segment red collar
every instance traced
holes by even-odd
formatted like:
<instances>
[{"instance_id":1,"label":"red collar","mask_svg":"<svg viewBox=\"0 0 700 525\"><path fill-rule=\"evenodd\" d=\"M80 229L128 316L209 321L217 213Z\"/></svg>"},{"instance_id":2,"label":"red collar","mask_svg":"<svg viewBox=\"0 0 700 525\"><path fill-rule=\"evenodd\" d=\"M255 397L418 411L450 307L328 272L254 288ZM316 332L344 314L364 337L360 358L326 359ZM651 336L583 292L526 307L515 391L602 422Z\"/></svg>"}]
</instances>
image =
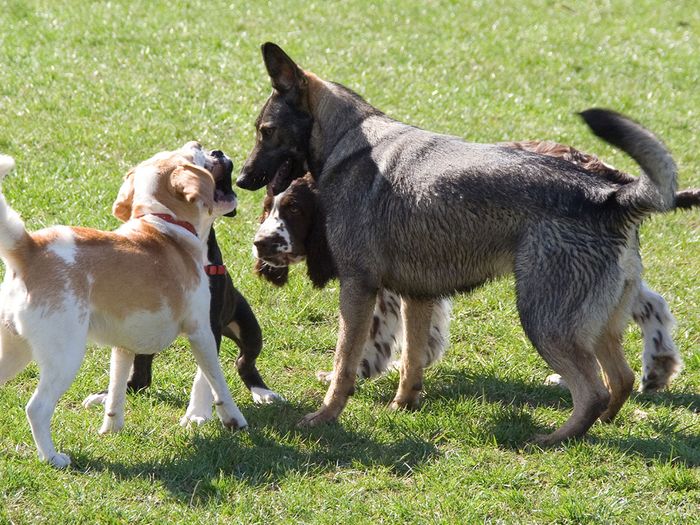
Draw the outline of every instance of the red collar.
<instances>
[{"instance_id":1,"label":"red collar","mask_svg":"<svg viewBox=\"0 0 700 525\"><path fill-rule=\"evenodd\" d=\"M189 222L176 220L174 217L168 214L156 213L149 213L147 214L141 215L135 218L140 218L146 215L152 215L160 218L165 221L179 226L187 230L194 235L197 236L196 228Z\"/></svg>"},{"instance_id":2,"label":"red collar","mask_svg":"<svg viewBox=\"0 0 700 525\"><path fill-rule=\"evenodd\" d=\"M224 275L226 272L226 266L222 264L218 265L219 264L210 264L204 266L204 270L206 274L210 276L219 275Z\"/></svg>"}]
</instances>

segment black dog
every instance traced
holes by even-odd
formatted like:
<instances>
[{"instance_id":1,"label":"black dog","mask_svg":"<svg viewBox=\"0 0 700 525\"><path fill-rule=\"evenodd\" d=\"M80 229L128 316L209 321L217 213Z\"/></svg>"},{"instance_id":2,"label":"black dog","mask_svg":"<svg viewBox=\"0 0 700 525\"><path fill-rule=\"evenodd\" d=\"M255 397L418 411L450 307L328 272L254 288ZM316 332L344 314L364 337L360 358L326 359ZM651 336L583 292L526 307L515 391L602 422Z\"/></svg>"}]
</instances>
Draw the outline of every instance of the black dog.
<instances>
[{"instance_id":1,"label":"black dog","mask_svg":"<svg viewBox=\"0 0 700 525\"><path fill-rule=\"evenodd\" d=\"M220 349L222 335L234 341L240 351L236 361L237 371L245 385L251 392L254 402L260 404L273 402L283 398L268 388L256 368L256 360L262 348L262 333L258 322L246 299L235 287L232 280L223 263L223 258L212 226L207 243L208 248L207 253L208 262L204 268L208 276L211 295L210 308L210 324L217 343L217 349ZM128 391L134 393L148 388L151 384L153 355L136 354L127 386ZM233 193L231 177L233 164L222 152L215 150L210 154L225 160L226 171L217 186L217 190L225 193ZM108 392L103 391L87 397L82 403L86 407L103 403ZM225 216L234 217L235 210Z\"/></svg>"}]
</instances>

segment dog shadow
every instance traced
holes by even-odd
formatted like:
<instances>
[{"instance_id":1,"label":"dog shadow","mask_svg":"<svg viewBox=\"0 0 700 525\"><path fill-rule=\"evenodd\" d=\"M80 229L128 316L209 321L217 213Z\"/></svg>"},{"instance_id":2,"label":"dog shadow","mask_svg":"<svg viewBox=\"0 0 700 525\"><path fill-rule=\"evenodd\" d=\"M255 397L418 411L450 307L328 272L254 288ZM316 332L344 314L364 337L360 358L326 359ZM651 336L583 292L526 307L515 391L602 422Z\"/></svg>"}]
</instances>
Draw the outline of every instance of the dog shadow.
<instances>
[{"instance_id":1,"label":"dog shadow","mask_svg":"<svg viewBox=\"0 0 700 525\"><path fill-rule=\"evenodd\" d=\"M567 390L557 386L534 383L519 379L504 379L493 374L468 372L462 374L438 373L427 382L426 405L424 409L430 410L429 405L436 400L445 399L457 400L472 397L488 403L500 403L503 407L490 420L484 421L484 433L492 436L498 446L508 449L521 451L530 448L528 441L535 434L549 433L554 430L553 426L544 426L533 418L531 409L543 406L562 410L568 413L573 407L571 396ZM654 437L616 436L601 438L589 434L583 439L598 445L617 449L627 454L640 456L648 460L679 463L689 466L700 466L700 432L688 426L683 426L676 417L660 415L658 419L647 422ZM631 398L644 407L649 404L671 408L682 408L697 414L700 410L700 395L687 392L662 392L646 394L633 393Z\"/></svg>"},{"instance_id":2,"label":"dog shadow","mask_svg":"<svg viewBox=\"0 0 700 525\"><path fill-rule=\"evenodd\" d=\"M206 502L218 492L217 480L223 476L256 487L276 486L290 476L309 473L316 475L337 471L339 467L368 468L382 467L399 476L407 475L441 455L435 443L414 434L406 433L401 439L390 442L374 438L372 430L356 431L349 425L323 425L313 428L297 428L296 423L303 415L313 410L316 406L290 403L251 407L255 412L254 424L244 431L231 432L220 427L198 430L182 435L188 446L178 448L178 455L167 459L137 460L125 462L96 457L80 452L72 454L76 471L107 471L122 479L141 478L145 476L160 481L174 497L194 505Z\"/></svg>"},{"instance_id":3,"label":"dog shadow","mask_svg":"<svg viewBox=\"0 0 700 525\"><path fill-rule=\"evenodd\" d=\"M187 447L178 447L178 454L166 460L162 458L120 462L79 452L73 456L77 471L109 471L119 478L130 479L147 476L159 480L174 497L193 504L204 503L219 492L218 479L223 476L254 487L276 486L290 476L311 473L315 475L334 472L344 466L363 469L384 468L399 476L409 475L423 465L439 459L442 454L434 441L408 431L399 433L400 439L377 438L371 429L354 429L346 417L344 425L324 425L309 429L296 428L296 421L317 407L310 403L288 403L252 407L254 424L245 431L232 433L217 426L177 437L187 441ZM572 406L570 394L566 390L521 379L505 379L491 373L432 371L426 382L426 397L422 411L428 415L445 400L449 402L469 398L500 405L499 409L474 424L483 440L504 449L524 453L539 453L539 449L528 443L534 434L550 433L554 427L533 418L533 408L545 406L569 412ZM689 428L682 428L673 417L649 423L653 437L612 436L600 437L589 434L584 438L587 442L660 463L674 462L690 466L700 466L700 435ZM699 395L684 393L662 392L635 396L646 402L697 411ZM376 404L387 405L397 378L385 377L374 383ZM150 394L179 406L186 404L185 397L169 395L155 390Z\"/></svg>"}]
</instances>

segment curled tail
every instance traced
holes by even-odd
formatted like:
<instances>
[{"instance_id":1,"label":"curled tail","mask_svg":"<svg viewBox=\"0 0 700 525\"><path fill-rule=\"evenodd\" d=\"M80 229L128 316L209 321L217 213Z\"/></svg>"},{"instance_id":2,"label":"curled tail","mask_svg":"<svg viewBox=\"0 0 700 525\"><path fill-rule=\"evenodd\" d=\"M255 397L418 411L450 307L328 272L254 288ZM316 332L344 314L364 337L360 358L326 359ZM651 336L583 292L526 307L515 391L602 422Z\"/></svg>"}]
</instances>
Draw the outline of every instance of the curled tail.
<instances>
[{"instance_id":1,"label":"curled tail","mask_svg":"<svg viewBox=\"0 0 700 525\"><path fill-rule=\"evenodd\" d=\"M617 191L617 202L624 208L640 219L653 212L662 212L673 208L675 204L677 169L674 161L663 143L648 130L639 124L618 113L605 109L593 108L579 113L586 123L597 136L627 153L638 163L642 171L640 177L633 182L620 187Z\"/></svg>"},{"instance_id":2,"label":"curled tail","mask_svg":"<svg viewBox=\"0 0 700 525\"><path fill-rule=\"evenodd\" d=\"M6 260L12 259L12 251L16 250L20 244L28 239L28 235L24 223L16 212L10 208L1 192L0 193L0 257ZM15 166L15 162L12 157L4 155L0 155L0 183L7 174L13 170Z\"/></svg>"}]
</instances>

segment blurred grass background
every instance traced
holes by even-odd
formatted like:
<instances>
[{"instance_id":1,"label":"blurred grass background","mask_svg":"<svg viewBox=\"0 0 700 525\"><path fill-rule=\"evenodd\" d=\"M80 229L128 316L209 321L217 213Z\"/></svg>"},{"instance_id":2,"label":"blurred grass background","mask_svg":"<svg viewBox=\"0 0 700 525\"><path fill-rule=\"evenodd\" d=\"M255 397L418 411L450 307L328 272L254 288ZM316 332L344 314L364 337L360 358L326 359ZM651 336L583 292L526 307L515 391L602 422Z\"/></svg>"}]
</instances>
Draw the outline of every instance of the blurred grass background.
<instances>
[{"instance_id":1,"label":"blurred grass background","mask_svg":"<svg viewBox=\"0 0 700 525\"><path fill-rule=\"evenodd\" d=\"M299 265L286 289L276 290L252 276L250 248L263 195L240 191L238 217L218 222L217 231L233 280L252 305L264 330L265 346L259 364L268 383L290 401L285 405L255 407L233 370L234 345L224 344L223 361L231 388L251 426L248 432L227 434L216 421L190 431L176 425L186 406L195 363L182 340L156 359L153 389L128 399L126 428L119 436L99 437L100 410L82 410L80 400L107 385L108 350L91 348L77 381L59 404L53 423L56 444L74 457L75 469L59 473L39 463L23 409L37 383L34 364L0 391L0 523L338 523L641 523L696 523L700 504L700 263L700 215L697 211L655 216L640 229L647 281L666 298L678 320L676 339L687 365L668 393L632 397L613 426L595 425L585 440L545 451L525 446L528 436L562 423L571 411L569 394L541 384L550 371L528 343L519 325L509 278L457 299L448 355L426 375L424 407L417 413L392 413L385 408L397 384L396 374L361 385L338 424L310 430L296 430L295 421L320 403L326 388L314 380L314 371L330 368L337 329L337 285L319 292L310 287ZM574 113L591 106L612 107L642 122L664 139L678 161L681 187L700 186L700 153L695 145L700 132L700 12L695 1L490 1L312 2L11 0L0 3L0 152L14 156L19 168L3 185L3 193L32 230L58 223L110 229L118 225L109 212L124 173L139 161L193 139L228 152L239 169L253 144L253 122L270 90L258 48L263 41L276 41L302 66L325 78L343 83L392 116L419 126L479 141L546 139L572 144L634 174L634 162L592 137ZM641 340L635 327L625 340L629 361L639 375Z\"/></svg>"}]
</instances>

